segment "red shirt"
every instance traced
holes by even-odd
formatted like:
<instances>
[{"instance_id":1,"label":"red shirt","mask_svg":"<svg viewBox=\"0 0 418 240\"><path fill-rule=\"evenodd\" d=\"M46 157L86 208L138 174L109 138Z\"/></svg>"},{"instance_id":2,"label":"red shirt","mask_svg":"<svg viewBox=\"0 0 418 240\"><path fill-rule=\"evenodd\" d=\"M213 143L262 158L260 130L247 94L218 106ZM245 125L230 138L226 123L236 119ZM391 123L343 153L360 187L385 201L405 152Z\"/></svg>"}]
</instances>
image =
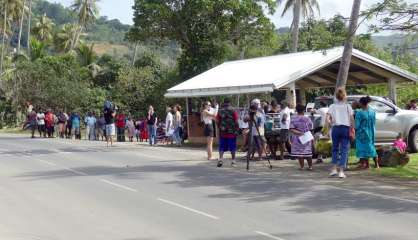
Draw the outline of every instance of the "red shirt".
<instances>
[{"instance_id":1,"label":"red shirt","mask_svg":"<svg viewBox=\"0 0 418 240\"><path fill-rule=\"evenodd\" d=\"M116 116L116 127L121 128L125 128L126 121L125 120L125 115L123 114L119 114L117 115Z\"/></svg>"}]
</instances>

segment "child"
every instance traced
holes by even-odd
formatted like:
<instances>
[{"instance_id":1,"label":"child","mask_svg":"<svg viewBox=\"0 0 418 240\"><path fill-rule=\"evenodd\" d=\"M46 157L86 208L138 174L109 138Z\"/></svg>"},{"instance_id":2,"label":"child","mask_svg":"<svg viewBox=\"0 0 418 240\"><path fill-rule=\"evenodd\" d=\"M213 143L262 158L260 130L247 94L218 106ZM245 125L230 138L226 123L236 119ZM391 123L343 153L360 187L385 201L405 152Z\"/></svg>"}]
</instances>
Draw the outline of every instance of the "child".
<instances>
[{"instance_id":1,"label":"child","mask_svg":"<svg viewBox=\"0 0 418 240\"><path fill-rule=\"evenodd\" d=\"M396 140L393 144L394 147L401 153L405 153L407 148L407 145L404 140L403 137L402 133L399 133Z\"/></svg>"},{"instance_id":2,"label":"child","mask_svg":"<svg viewBox=\"0 0 418 240\"><path fill-rule=\"evenodd\" d=\"M130 116L126 122L126 128L128 129L128 133L129 141L132 142L133 142L133 138L135 134L135 126L133 121L131 117Z\"/></svg>"}]
</instances>

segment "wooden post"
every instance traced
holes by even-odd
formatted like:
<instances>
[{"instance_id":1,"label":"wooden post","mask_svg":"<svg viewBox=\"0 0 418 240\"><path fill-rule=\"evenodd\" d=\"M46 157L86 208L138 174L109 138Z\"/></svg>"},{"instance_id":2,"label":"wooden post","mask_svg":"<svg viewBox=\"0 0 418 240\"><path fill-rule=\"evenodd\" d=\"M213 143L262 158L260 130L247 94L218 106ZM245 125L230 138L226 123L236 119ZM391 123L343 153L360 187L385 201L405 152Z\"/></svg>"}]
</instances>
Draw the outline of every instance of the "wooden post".
<instances>
[{"instance_id":1,"label":"wooden post","mask_svg":"<svg viewBox=\"0 0 418 240\"><path fill-rule=\"evenodd\" d=\"M190 143L190 135L191 137L190 128L190 108L189 110L190 105L189 98L186 98L186 109L187 119L186 117L187 121L187 135L189 139L188 139Z\"/></svg>"},{"instance_id":2,"label":"wooden post","mask_svg":"<svg viewBox=\"0 0 418 240\"><path fill-rule=\"evenodd\" d=\"M286 92L286 99L288 103L290 108L294 109L296 106L296 89L295 84L294 82L290 84L286 87L288 88Z\"/></svg>"},{"instance_id":3,"label":"wooden post","mask_svg":"<svg viewBox=\"0 0 418 240\"><path fill-rule=\"evenodd\" d=\"M396 79L394 78L390 78L388 81L389 97L396 105L397 103L397 98L396 83Z\"/></svg>"}]
</instances>

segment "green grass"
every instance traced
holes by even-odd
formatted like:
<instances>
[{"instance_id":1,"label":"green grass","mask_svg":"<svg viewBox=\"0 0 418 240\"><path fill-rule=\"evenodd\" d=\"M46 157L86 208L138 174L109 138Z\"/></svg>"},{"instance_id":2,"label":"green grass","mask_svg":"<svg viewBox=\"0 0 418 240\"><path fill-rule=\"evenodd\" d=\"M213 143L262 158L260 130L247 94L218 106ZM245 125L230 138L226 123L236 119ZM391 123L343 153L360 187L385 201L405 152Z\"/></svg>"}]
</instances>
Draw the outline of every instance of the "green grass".
<instances>
[{"instance_id":1,"label":"green grass","mask_svg":"<svg viewBox=\"0 0 418 240\"><path fill-rule=\"evenodd\" d=\"M418 180L418 154L411 154L410 157L410 161L406 166L402 167L393 168L389 168L371 169L370 173L375 174L380 176L389 177L396 177L401 178Z\"/></svg>"},{"instance_id":2,"label":"green grass","mask_svg":"<svg viewBox=\"0 0 418 240\"><path fill-rule=\"evenodd\" d=\"M0 133L15 134L23 134L27 132L29 133L29 131L26 131L21 128L2 128L1 130L0 128Z\"/></svg>"}]
</instances>

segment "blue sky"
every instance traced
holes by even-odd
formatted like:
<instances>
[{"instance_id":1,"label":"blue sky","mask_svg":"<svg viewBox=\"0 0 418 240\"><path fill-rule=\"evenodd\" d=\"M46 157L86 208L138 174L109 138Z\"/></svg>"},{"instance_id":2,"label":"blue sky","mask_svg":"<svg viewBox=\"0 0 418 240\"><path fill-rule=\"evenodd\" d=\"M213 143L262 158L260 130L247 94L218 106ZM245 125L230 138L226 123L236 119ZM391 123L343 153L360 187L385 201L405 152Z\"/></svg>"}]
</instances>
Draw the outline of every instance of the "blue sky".
<instances>
[{"instance_id":1,"label":"blue sky","mask_svg":"<svg viewBox=\"0 0 418 240\"><path fill-rule=\"evenodd\" d=\"M132 6L135 0L100 0L98 3L100 10L100 14L107 16L111 19L117 18L122 22L128 24L132 24L132 17L133 13ZM350 15L352 0L318 0L321 10L321 15L318 17L327 19L333 16L338 13L348 18ZM272 21L275 23L276 27L285 27L291 25L291 13L287 14L282 18L281 17L282 7L278 9L278 10L274 16L271 16ZM377 2L380 0L362 0L362 10ZM72 0L48 0L51 2L58 2L63 4L67 6L71 4ZM360 32L364 32L368 29L365 25L360 28ZM409 2L413 2L418 0L406 0Z\"/></svg>"}]
</instances>

